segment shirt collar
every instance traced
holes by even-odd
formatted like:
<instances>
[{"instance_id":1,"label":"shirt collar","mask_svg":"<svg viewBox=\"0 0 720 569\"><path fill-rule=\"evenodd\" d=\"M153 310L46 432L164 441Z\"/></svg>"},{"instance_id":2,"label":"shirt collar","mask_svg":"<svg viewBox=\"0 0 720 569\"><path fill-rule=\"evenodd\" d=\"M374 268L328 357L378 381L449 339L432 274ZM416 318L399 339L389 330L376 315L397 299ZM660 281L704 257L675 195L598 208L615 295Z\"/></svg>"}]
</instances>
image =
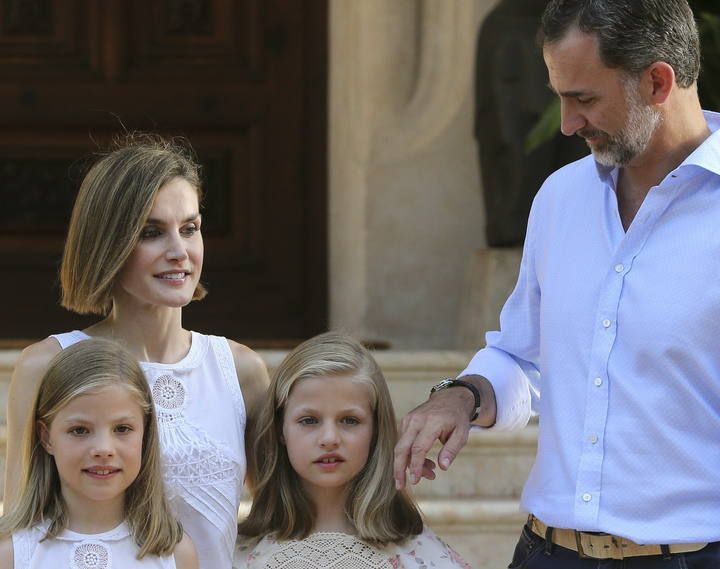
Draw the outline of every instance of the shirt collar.
<instances>
[{"instance_id":1,"label":"shirt collar","mask_svg":"<svg viewBox=\"0 0 720 569\"><path fill-rule=\"evenodd\" d=\"M674 172L689 167L696 166L716 174L720 176L720 113L711 111L703 111L704 116L712 134L702 143L676 168ZM602 165L593 159L600 180L609 184L614 188L616 184L619 171L617 167Z\"/></svg>"},{"instance_id":2,"label":"shirt collar","mask_svg":"<svg viewBox=\"0 0 720 569\"><path fill-rule=\"evenodd\" d=\"M677 170L692 166L696 166L709 171L720 176L720 113L709 111L703 111L706 121L711 132L710 136L693 151L683 162L677 169Z\"/></svg>"},{"instance_id":3,"label":"shirt collar","mask_svg":"<svg viewBox=\"0 0 720 569\"><path fill-rule=\"evenodd\" d=\"M590 156L594 163L597 170L598 176L602 182L609 183L614 189L617 178L619 171L618 167L603 165L596 161L591 152Z\"/></svg>"}]
</instances>

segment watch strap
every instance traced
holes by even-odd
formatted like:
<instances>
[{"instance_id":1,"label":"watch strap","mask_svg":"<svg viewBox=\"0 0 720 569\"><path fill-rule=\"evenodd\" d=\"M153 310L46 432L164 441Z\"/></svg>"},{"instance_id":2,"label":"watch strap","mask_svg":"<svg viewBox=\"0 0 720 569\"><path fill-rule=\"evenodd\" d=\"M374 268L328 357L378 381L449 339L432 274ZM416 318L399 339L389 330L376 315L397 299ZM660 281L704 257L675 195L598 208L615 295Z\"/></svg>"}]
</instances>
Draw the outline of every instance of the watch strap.
<instances>
[{"instance_id":1,"label":"watch strap","mask_svg":"<svg viewBox=\"0 0 720 569\"><path fill-rule=\"evenodd\" d=\"M453 387L463 387L469 389L472 393L474 397L474 412L470 418L470 422L474 421L478 417L481 404L481 398L480 393L477 387L471 383L460 379L445 378L431 389L431 394L437 391Z\"/></svg>"}]
</instances>

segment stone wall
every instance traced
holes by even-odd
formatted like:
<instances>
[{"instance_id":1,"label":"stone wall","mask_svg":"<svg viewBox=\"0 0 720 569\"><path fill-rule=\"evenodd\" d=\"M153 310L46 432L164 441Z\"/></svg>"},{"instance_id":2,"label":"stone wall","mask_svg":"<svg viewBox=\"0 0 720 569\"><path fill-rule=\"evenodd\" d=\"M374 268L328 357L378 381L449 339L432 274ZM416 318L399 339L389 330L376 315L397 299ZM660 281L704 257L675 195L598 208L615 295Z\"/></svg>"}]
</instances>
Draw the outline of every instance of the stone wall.
<instances>
[{"instance_id":1,"label":"stone wall","mask_svg":"<svg viewBox=\"0 0 720 569\"><path fill-rule=\"evenodd\" d=\"M332 328L345 328L362 337L387 340L396 348L453 348L459 346L461 314L467 283L466 275L475 250L484 246L484 213L473 127L474 100L473 81L476 36L482 20L496 0L330 0L329 224L330 248L330 315Z\"/></svg>"}]
</instances>

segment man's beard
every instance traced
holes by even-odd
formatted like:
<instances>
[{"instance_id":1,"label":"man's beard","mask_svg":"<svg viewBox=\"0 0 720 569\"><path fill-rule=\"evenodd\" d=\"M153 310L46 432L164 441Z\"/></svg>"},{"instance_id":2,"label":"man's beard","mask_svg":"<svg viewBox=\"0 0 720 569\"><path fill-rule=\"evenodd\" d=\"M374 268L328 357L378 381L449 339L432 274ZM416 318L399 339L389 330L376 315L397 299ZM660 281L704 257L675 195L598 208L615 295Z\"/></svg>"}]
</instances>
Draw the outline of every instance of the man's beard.
<instances>
[{"instance_id":1,"label":"man's beard","mask_svg":"<svg viewBox=\"0 0 720 569\"><path fill-rule=\"evenodd\" d=\"M625 91L628 110L626 125L614 135L610 135L601 130L593 129L582 129L576 133L585 138L590 138L596 136L603 136L606 140L590 147L596 161L603 165L613 167L621 167L626 165L646 149L661 119L660 111L642 101L637 91L638 82L632 78L625 82Z\"/></svg>"}]
</instances>

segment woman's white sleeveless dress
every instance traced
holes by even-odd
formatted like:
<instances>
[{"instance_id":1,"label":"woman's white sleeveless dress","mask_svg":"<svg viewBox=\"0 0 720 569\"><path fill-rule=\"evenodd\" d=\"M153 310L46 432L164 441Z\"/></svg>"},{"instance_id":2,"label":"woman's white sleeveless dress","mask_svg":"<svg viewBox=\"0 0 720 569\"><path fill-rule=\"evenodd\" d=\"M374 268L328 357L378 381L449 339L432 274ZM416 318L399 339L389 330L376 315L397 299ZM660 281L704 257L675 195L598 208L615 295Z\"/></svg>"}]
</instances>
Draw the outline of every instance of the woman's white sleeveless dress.
<instances>
[{"instance_id":1,"label":"woman's white sleeveless dress","mask_svg":"<svg viewBox=\"0 0 720 569\"><path fill-rule=\"evenodd\" d=\"M229 344L225 338L192 332L191 349L182 360L174 364L139 362L151 388L157 414L166 488L174 512L196 545L201 569L230 569L237 535L237 515L246 469L244 442L246 412ZM53 336L64 348L90 337L80 330Z\"/></svg>"}]
</instances>

